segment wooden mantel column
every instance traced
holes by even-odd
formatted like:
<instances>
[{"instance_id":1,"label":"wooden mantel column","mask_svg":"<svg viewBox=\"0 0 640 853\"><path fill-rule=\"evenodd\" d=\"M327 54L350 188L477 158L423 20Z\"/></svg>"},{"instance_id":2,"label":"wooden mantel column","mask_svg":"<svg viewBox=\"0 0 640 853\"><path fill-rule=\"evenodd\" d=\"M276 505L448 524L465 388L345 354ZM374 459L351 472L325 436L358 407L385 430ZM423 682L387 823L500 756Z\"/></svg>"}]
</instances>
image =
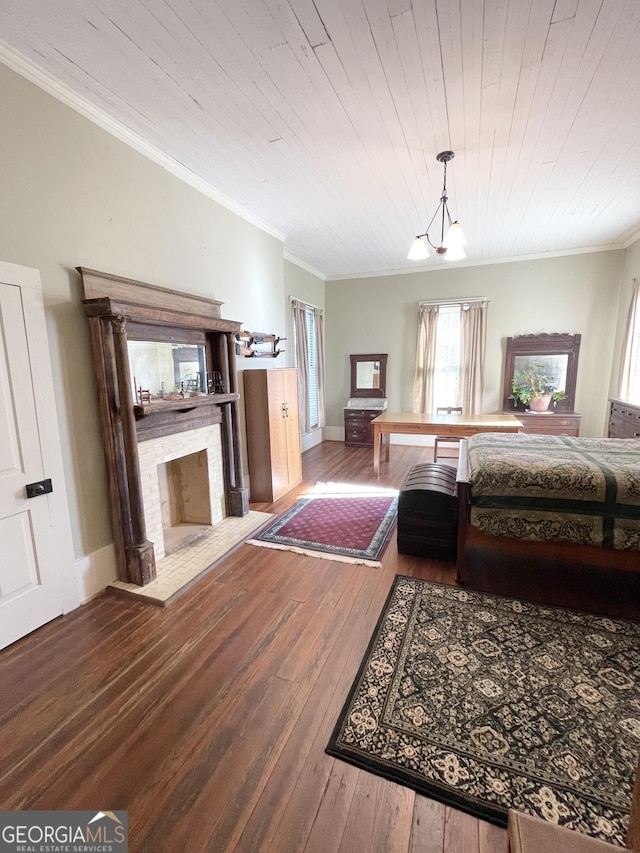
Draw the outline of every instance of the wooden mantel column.
<instances>
[{"instance_id":1,"label":"wooden mantel column","mask_svg":"<svg viewBox=\"0 0 640 853\"><path fill-rule=\"evenodd\" d=\"M127 343L127 320L123 317L113 317L111 321L113 330L114 351L118 389L118 413L121 426L122 450L127 479L130 526L125 533L124 546L128 581L143 586L156 578L154 545L146 539L143 499L139 470L136 427L133 406L133 391L131 387Z\"/></svg>"},{"instance_id":2,"label":"wooden mantel column","mask_svg":"<svg viewBox=\"0 0 640 853\"><path fill-rule=\"evenodd\" d=\"M249 491L244 485L244 475L242 462L240 428L239 399L235 399L223 408L223 429L222 438L224 445L225 477L227 481L227 509L230 516L245 516L249 510ZM238 381L235 363L235 334L228 333L218 336L219 344L218 359L221 367L223 385L233 395L238 395Z\"/></svg>"}]
</instances>

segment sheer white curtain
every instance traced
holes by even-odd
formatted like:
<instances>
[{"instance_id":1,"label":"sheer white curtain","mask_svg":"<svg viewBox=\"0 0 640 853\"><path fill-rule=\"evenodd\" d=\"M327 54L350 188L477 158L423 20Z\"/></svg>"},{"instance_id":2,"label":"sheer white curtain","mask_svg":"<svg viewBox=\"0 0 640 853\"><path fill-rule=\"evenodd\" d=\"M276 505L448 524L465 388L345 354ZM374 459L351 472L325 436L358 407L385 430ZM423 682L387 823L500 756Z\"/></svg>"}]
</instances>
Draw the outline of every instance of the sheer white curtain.
<instances>
[{"instance_id":1,"label":"sheer white curtain","mask_svg":"<svg viewBox=\"0 0 640 853\"><path fill-rule=\"evenodd\" d=\"M434 376L437 336L437 327L439 306L435 304L419 305L415 376L414 381L413 408L414 413L423 413L432 411L434 403Z\"/></svg>"},{"instance_id":2,"label":"sheer white curtain","mask_svg":"<svg viewBox=\"0 0 640 853\"><path fill-rule=\"evenodd\" d=\"M486 340L486 321L488 304L484 302L474 302L472 303L463 303L461 317L461 351L460 355L461 397L459 404L463 407L463 412L469 414L482 413Z\"/></svg>"},{"instance_id":3,"label":"sheer white curtain","mask_svg":"<svg viewBox=\"0 0 640 853\"><path fill-rule=\"evenodd\" d=\"M624 400L637 400L640 390L637 386L640 378L638 374L640 370L640 279L636 278L633 283L633 287L622 350L622 357L619 384L619 397Z\"/></svg>"}]
</instances>

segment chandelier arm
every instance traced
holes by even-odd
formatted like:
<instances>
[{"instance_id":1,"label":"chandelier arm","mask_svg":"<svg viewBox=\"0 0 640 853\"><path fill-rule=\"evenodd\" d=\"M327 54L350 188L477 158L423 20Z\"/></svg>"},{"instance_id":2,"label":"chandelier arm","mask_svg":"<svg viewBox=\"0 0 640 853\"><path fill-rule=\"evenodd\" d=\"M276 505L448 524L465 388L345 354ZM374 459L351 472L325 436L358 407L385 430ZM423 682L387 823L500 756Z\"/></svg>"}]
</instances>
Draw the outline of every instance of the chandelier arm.
<instances>
[{"instance_id":1,"label":"chandelier arm","mask_svg":"<svg viewBox=\"0 0 640 853\"><path fill-rule=\"evenodd\" d=\"M433 223L438 215L442 202L440 202L433 215L423 235L417 235L423 237L425 237L430 245L434 248L436 248L432 242L429 236L429 232Z\"/></svg>"}]
</instances>

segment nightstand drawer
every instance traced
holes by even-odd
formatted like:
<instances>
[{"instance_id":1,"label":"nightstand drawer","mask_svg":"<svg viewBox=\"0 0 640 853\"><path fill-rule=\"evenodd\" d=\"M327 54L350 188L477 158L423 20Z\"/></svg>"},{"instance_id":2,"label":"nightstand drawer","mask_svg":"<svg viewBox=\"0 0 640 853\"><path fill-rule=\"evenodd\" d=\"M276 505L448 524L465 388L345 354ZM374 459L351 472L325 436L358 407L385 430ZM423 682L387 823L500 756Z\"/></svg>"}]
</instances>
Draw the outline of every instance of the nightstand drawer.
<instances>
[{"instance_id":1,"label":"nightstand drawer","mask_svg":"<svg viewBox=\"0 0 640 853\"><path fill-rule=\"evenodd\" d=\"M640 438L640 406L636 406L622 401L610 400L610 415L608 431L608 437L613 438Z\"/></svg>"},{"instance_id":2,"label":"nightstand drawer","mask_svg":"<svg viewBox=\"0 0 640 853\"><path fill-rule=\"evenodd\" d=\"M579 437L581 415L576 413L560 414L554 412L547 414L517 413L523 424L523 432L530 434L562 435Z\"/></svg>"}]
</instances>

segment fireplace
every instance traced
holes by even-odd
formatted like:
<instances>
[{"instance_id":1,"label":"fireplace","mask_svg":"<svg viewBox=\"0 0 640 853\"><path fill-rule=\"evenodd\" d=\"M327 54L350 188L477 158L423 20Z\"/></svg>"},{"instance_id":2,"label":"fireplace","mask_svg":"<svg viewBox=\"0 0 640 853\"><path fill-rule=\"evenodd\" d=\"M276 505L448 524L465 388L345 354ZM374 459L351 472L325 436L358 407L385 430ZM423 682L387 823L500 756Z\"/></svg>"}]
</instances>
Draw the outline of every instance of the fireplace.
<instances>
[{"instance_id":1,"label":"fireplace","mask_svg":"<svg viewBox=\"0 0 640 853\"><path fill-rule=\"evenodd\" d=\"M156 560L174 552L206 532L226 516L222 455L219 424L139 442L138 453L147 537L154 545Z\"/></svg>"},{"instance_id":2,"label":"fireplace","mask_svg":"<svg viewBox=\"0 0 640 853\"><path fill-rule=\"evenodd\" d=\"M235 335L241 323L220 318L220 302L78 267L82 275L85 311L89 321L111 504L114 538L119 580L143 586L156 578L156 560L184 546L228 515L243 516L250 511L242 467L238 384L235 366ZM198 352L197 360L188 368L199 377L191 390L183 380L168 394L163 380L158 388L136 388L127 348L130 341L152 342L147 351L169 347ZM216 376L216 383L208 383L208 376Z\"/></svg>"}]
</instances>

